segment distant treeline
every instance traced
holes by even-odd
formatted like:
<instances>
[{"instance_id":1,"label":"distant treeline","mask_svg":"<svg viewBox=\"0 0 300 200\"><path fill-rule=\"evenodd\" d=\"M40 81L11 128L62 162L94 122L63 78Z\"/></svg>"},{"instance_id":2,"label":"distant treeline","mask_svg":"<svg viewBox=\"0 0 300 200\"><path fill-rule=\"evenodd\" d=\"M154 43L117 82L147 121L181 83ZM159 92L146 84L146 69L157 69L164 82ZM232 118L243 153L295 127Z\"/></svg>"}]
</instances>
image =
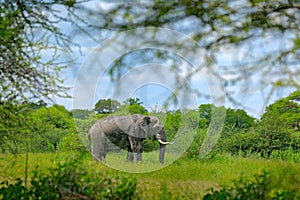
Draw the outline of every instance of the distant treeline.
<instances>
[{"instance_id":1,"label":"distant treeline","mask_svg":"<svg viewBox=\"0 0 300 200\"><path fill-rule=\"evenodd\" d=\"M60 105L55 105L47 106L47 104L41 101L34 103L25 103L17 105L7 104L0 104L1 121L0 124L0 146L2 153L39 152L64 151L72 150L79 151L87 151L80 139L78 135L86 135L87 131L96 120L108 115L118 115L138 113L148 115L155 115L163 119L165 130L168 138L171 139L175 136L179 128L184 122L182 112L179 110L166 112L148 111L143 105L139 98L134 99L129 99L121 104L118 101L109 99L101 99L95 104L95 108L91 110L76 109L69 111L64 107ZM221 136L213 152L248 155L255 154L264 157L270 157L272 153L280 151L298 152L300 148L300 92L296 91L287 97L283 98L268 106L265 112L259 120L249 116L245 110L221 107L217 107L211 104L205 104L199 105L198 109L190 110L185 111L184 118L199 119L199 124L191 123L190 126L196 126L197 132L194 141L184 156L191 158L196 158L199 154L199 149L204 139L211 122L212 110L222 110L226 112L226 115ZM151 138L144 140L144 151L151 151L159 147L157 143Z\"/></svg>"}]
</instances>

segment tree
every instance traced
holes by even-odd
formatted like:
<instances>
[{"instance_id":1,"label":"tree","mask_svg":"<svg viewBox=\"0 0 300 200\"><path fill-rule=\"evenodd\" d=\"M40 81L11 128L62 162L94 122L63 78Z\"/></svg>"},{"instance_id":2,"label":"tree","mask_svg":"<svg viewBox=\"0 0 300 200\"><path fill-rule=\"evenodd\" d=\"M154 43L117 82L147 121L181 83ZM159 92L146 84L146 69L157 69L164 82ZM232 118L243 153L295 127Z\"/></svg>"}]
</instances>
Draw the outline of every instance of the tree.
<instances>
[{"instance_id":1,"label":"tree","mask_svg":"<svg viewBox=\"0 0 300 200\"><path fill-rule=\"evenodd\" d=\"M127 2L119 3L107 3L96 10L83 4L77 6L83 18L88 18L89 28L99 29L114 33L129 30L138 38L144 38L148 33L144 33L138 28L145 27L165 27L187 34L211 54L219 66L218 71L219 78L225 82L225 92L229 100L233 101L239 105L243 104L237 97L230 92L230 87L234 85L243 84L251 87L253 76L260 84L261 91L267 91L265 100L268 101L277 88L282 88L288 86L300 89L298 63L300 52L300 26L300 6L298 0L282 0L272 1L250 0L237 1L233 0L225 1L219 0L205 1L185 1L181 0L171 1L159 0L151 2L146 1L136 4ZM133 67L127 60L120 58L108 71L115 81ZM156 49L151 55L164 59L170 56L165 52ZM186 74L187 80L197 73L197 69ZM179 41L173 40L174 47L183 48ZM153 29L153 38L161 36L156 34L157 29ZM226 63L218 57L230 57ZM144 55L139 57L145 58L150 52L145 50ZM173 68L180 70L180 66L174 64ZM166 38L155 42L162 43L168 39ZM182 86L182 82L178 81L178 90ZM274 44L270 48L270 43Z\"/></svg>"},{"instance_id":2,"label":"tree","mask_svg":"<svg viewBox=\"0 0 300 200\"><path fill-rule=\"evenodd\" d=\"M281 121L282 122L281 126L285 126L290 129L296 131L300 131L300 106L299 101L300 97L300 93L299 91L295 91L288 96L284 98L278 100L274 103L270 105L266 108L266 111L261 118L263 121L265 118L272 117L278 117ZM276 113L276 115L273 114Z\"/></svg>"},{"instance_id":3,"label":"tree","mask_svg":"<svg viewBox=\"0 0 300 200\"><path fill-rule=\"evenodd\" d=\"M48 106L47 105L47 103L42 100L37 101L39 102L25 102L22 104L27 104L27 105L30 109L34 109L34 110L44 107Z\"/></svg>"},{"instance_id":4,"label":"tree","mask_svg":"<svg viewBox=\"0 0 300 200\"><path fill-rule=\"evenodd\" d=\"M199 126L201 128L207 128L209 126L211 119L211 115L212 107L215 105L209 104L202 104L200 105L198 110L199 110L200 119Z\"/></svg>"},{"instance_id":5,"label":"tree","mask_svg":"<svg viewBox=\"0 0 300 200\"><path fill-rule=\"evenodd\" d=\"M230 108L227 108L226 111L225 125L223 130L222 133L222 137L228 137L239 132L246 132L250 130L250 128L254 127L254 120L256 119L250 116L243 110L239 109L235 110Z\"/></svg>"},{"instance_id":6,"label":"tree","mask_svg":"<svg viewBox=\"0 0 300 200\"><path fill-rule=\"evenodd\" d=\"M76 131L72 116L73 115L62 106L55 105L48 108L44 107L37 110L33 112L32 117L34 124L31 128L32 130L32 137L31 141L33 151L57 151L62 138L64 136L71 133L76 133Z\"/></svg>"},{"instance_id":7,"label":"tree","mask_svg":"<svg viewBox=\"0 0 300 200\"><path fill-rule=\"evenodd\" d=\"M121 105L117 100L107 99L100 99L95 105L94 111L97 111L95 112L105 114L109 113L113 113L118 109L119 109Z\"/></svg>"},{"instance_id":8,"label":"tree","mask_svg":"<svg viewBox=\"0 0 300 200\"><path fill-rule=\"evenodd\" d=\"M5 104L0 105L0 135L1 133L0 142L0 146L2 153L9 152L16 153L20 151L20 143L25 142L26 144L26 141L31 133L31 129L32 121L28 120L28 109L24 104L20 105L14 105L9 103L5 103Z\"/></svg>"},{"instance_id":9,"label":"tree","mask_svg":"<svg viewBox=\"0 0 300 200\"><path fill-rule=\"evenodd\" d=\"M236 154L241 150L244 154L249 153L259 153L265 157L269 157L273 151L280 150L285 150L291 147L295 150L299 150L299 135L294 133L299 132L298 125L300 117L299 112L300 105L297 102L300 96L300 93L297 91L284 98L278 100L274 103L270 105L266 108L266 112L263 114L261 118L251 131L243 132L238 132L232 135L230 135L221 141L220 145L223 150ZM230 115L226 117L226 122L229 116L230 121L235 121ZM251 118L247 118L243 117L243 119L249 119L245 121L251 122ZM251 125L251 123L247 123L244 125ZM249 128L245 129L249 131Z\"/></svg>"},{"instance_id":10,"label":"tree","mask_svg":"<svg viewBox=\"0 0 300 200\"><path fill-rule=\"evenodd\" d=\"M255 118L252 117L247 114L246 111L239 109L235 110L230 108L217 107L211 104L203 104L199 106L200 122L200 128L207 128L209 125L211 121L211 112L213 108L218 109L226 109L226 114L223 131L222 134L223 137L227 137L231 135L232 133L242 131L247 131L252 127L254 126L254 122Z\"/></svg>"},{"instance_id":11,"label":"tree","mask_svg":"<svg viewBox=\"0 0 300 200\"><path fill-rule=\"evenodd\" d=\"M141 105L142 103L139 98L130 98L126 100L124 103L116 112L116 114L120 115L137 114L148 114L148 112L146 108Z\"/></svg>"},{"instance_id":12,"label":"tree","mask_svg":"<svg viewBox=\"0 0 300 200\"><path fill-rule=\"evenodd\" d=\"M116 112L116 114L120 115L137 114L144 114L144 115L148 114L148 111L141 105L135 104L131 105L127 104L123 104Z\"/></svg>"},{"instance_id":13,"label":"tree","mask_svg":"<svg viewBox=\"0 0 300 200\"><path fill-rule=\"evenodd\" d=\"M279 150L283 151L286 150L292 146L294 146L292 139L291 131L284 126L282 122L274 112L273 115L269 115L258 123L254 130L245 132L238 132L234 134L229 137L224 138L220 141L219 146L222 149L220 150L229 152L233 154L237 154L241 152L245 155L253 153L258 153L264 157L270 157L271 153Z\"/></svg>"},{"instance_id":14,"label":"tree","mask_svg":"<svg viewBox=\"0 0 300 200\"><path fill-rule=\"evenodd\" d=\"M92 38L97 42L102 40L101 36L95 38L92 33L116 33L130 29L137 39L153 34L153 38L158 38L158 29L153 28L153 33L141 32L140 27L165 27L189 35L198 44L208 52L217 63L217 72L210 68L217 76L220 81L225 83L225 93L228 99L239 105L243 104L230 90L230 86L241 84L251 87L253 79L260 84L261 91L269 91L265 96L267 102L277 88L290 87L300 90L299 76L300 38L299 32L300 28L299 1L292 0L263 1L259 0L227 1L216 0L208 1L185 1L181 0L171 1L160 0L151 2L147 1L142 1L137 4L126 2L111 3L107 2L105 6L98 5L96 1L92 2L68 0L52 0L48 1L38 0L3 0L0 5L1 14L0 19L0 104L15 102L22 102L26 99L49 99L50 95L67 96L60 74L61 69L68 65L58 58L62 50L71 49L70 45L74 45L71 39L72 35L65 34L61 27L65 28L67 23L76 32L82 32ZM111 65L107 71L115 81L130 70L132 66L128 59L121 58ZM154 56L163 61L176 56L172 56L160 49L156 50L142 49L140 58L149 61ZM198 69L194 69L185 74L183 78L178 76L176 92L184 90L182 86L196 74ZM232 58L227 63L217 58L221 55L228 58L224 52L231 52ZM185 46L178 40L173 40L174 48L180 49ZM165 35L164 38L153 42L165 44L168 39ZM175 58L174 70L180 71L180 66ZM0 125L8 124L10 120L15 118L5 118L6 122ZM233 50L244 53L237 57ZM212 63L212 59L207 59L207 67ZM123 42L124 49L128 43ZM48 54L51 50L51 56L43 56ZM208 96L199 91L200 95ZM92 6L94 2L98 6Z\"/></svg>"},{"instance_id":15,"label":"tree","mask_svg":"<svg viewBox=\"0 0 300 200\"><path fill-rule=\"evenodd\" d=\"M132 104L134 105L129 105L129 109L128 109L130 114L142 114L146 115L148 112L146 108L142 106L137 104Z\"/></svg>"},{"instance_id":16,"label":"tree","mask_svg":"<svg viewBox=\"0 0 300 200\"><path fill-rule=\"evenodd\" d=\"M140 105L144 103L142 102L140 102L142 101L138 98L131 98L127 99L124 103L126 104L133 105Z\"/></svg>"},{"instance_id":17,"label":"tree","mask_svg":"<svg viewBox=\"0 0 300 200\"><path fill-rule=\"evenodd\" d=\"M145 107L142 106L143 102L138 98L129 98L129 99L125 101L125 108L127 104L128 106L128 110L130 114L147 114L148 112Z\"/></svg>"},{"instance_id":18,"label":"tree","mask_svg":"<svg viewBox=\"0 0 300 200\"><path fill-rule=\"evenodd\" d=\"M57 11L54 7L59 7L71 15L75 1L65 0L40 1L28 0L19 0L15 1L5 0L0 3L0 34L1 38L0 47L0 88L1 92L0 97L0 102L12 101L17 102L35 99L39 100L43 98L49 100L50 95L67 96L66 89L60 76L60 72L62 68L66 67L62 60L59 60L59 54L68 48L71 42L59 27L60 22L72 22L72 18L65 18L63 14ZM48 56L44 57L46 49Z\"/></svg>"},{"instance_id":19,"label":"tree","mask_svg":"<svg viewBox=\"0 0 300 200\"><path fill-rule=\"evenodd\" d=\"M23 111L29 108L25 105L16 105L25 102L34 102L38 101L40 103L44 100L51 101L52 96L67 97L67 89L63 84L63 80L60 71L70 63L59 57L65 50L70 50L71 40L59 27L62 22L71 24L76 16L73 9L75 4L74 0L52 0L48 1L38 0L3 0L0 4L0 84L0 104L2 112L0 123L1 131L0 129L1 146L9 146L12 148L21 141L25 141L29 131L35 124L31 123L27 113ZM30 105L37 108L44 105ZM65 10L61 13L57 8ZM73 23L74 26L79 23Z\"/></svg>"},{"instance_id":20,"label":"tree","mask_svg":"<svg viewBox=\"0 0 300 200\"><path fill-rule=\"evenodd\" d=\"M271 111L268 113L269 114L264 116L259 123L256 131L257 131L259 136L259 140L257 144L254 145L258 147L256 151L260 152L263 156L268 157L269 157L274 150L284 150L288 148L291 144L291 131L287 128L282 120L279 116L279 113L275 111Z\"/></svg>"}]
</instances>

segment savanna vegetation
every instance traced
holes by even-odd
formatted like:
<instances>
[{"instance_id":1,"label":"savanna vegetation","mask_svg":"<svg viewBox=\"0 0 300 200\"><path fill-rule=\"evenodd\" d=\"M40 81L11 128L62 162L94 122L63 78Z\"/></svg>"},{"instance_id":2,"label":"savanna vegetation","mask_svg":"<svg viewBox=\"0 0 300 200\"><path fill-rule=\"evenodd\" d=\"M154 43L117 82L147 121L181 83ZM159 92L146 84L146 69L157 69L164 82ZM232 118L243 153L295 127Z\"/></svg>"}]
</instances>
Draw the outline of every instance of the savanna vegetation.
<instances>
[{"instance_id":1,"label":"savanna vegetation","mask_svg":"<svg viewBox=\"0 0 300 200\"><path fill-rule=\"evenodd\" d=\"M126 1L117 2L84 0L1 0L0 5L0 165L0 198L5 199L218 199L300 199L300 166L299 161L300 135L299 82L300 28L299 1L295 0L264 1L260 0L227 1L217 0L188 1L184 0L166 1L162 0L130 2ZM212 71L223 85L226 99L237 105L242 105L238 95L232 94L232 88L240 86L242 90L253 87L253 82L260 83L254 88L260 90L268 103L274 93L281 88L289 88L297 91L268 106L259 120L249 116L245 111L208 104L200 105L196 110L177 110L160 113L145 109L140 99L129 99L125 102L118 102L112 99L101 99L95 106L94 110L68 110L63 106L53 104L53 97L69 97L69 89L64 82L65 77L61 76L64 69L68 69L77 75L78 61L76 55L81 54L84 50L100 43L112 35L127 31L135 36L135 41L143 40L150 29L154 37L160 38L151 44L155 49L136 46L136 50L120 57L107 68L106 75L114 82L136 66L132 58L136 59L138 65L148 63L171 64L170 68L175 71L181 71L182 64L176 56L159 47L172 46L175 50L192 48L183 53L183 57L193 51L193 46L182 44L180 39L172 41L167 36L155 31L162 27L186 35L212 56L203 65L207 71ZM192 127L194 140L182 156L171 164L153 172L134 174L127 173L112 169L101 163L94 162L85 145L89 142L83 139L89 127L98 119L107 115L121 115L135 113L156 115L162 119L169 139L176 139L176 134L180 127ZM157 156L153 151L158 145L150 138L144 141L144 152L151 152L145 155L143 162L135 164L124 162L123 152L114 152L109 155L107 163L113 163L128 168L152 169L158 165ZM199 150L208 130L218 125L222 126L222 132L217 143L205 158L199 156ZM177 73L175 78L177 83L173 95L183 89L183 82L192 80L198 72L198 68L191 68L187 74ZM212 123L212 110L226 112L225 122L218 124ZM120 42L120 49L127 50L127 43ZM174 158L172 152L167 152L166 160ZM199 96L206 97L210 95L197 90ZM212 59L218 66L216 70L211 67ZM89 80L90 74L86 73L83 79Z\"/></svg>"},{"instance_id":2,"label":"savanna vegetation","mask_svg":"<svg viewBox=\"0 0 300 200\"><path fill-rule=\"evenodd\" d=\"M200 105L197 110L189 110L184 116L180 110L161 113L147 111L139 99L131 99L122 103L113 103L120 106L115 111L107 106L107 101L115 102L111 100L99 100L95 106L95 110L76 110L68 111L62 106L57 105L49 106L42 102L34 103L26 103L16 106L4 105L0 107L10 106L14 109L21 110L20 114L22 121L14 131L18 132L17 137L2 139L1 146L2 151L1 162L2 170L1 174L2 184L0 192L4 198L13 197L27 199L49 198L106 199L145 199L149 198L160 199L194 199L198 198L211 199L292 199L299 198L300 164L300 137L299 133L300 113L300 92L295 92L277 101L267 107L265 112L259 120L249 116L244 110L221 107L214 108L226 110L226 116L221 136L216 145L205 158L199 158L199 151L210 125L211 117L211 111L214 105L208 104ZM179 160L157 171L150 172L159 165L155 151L159 148L157 142L152 138L144 140L143 150L148 153L140 164L126 163L124 152L113 152L108 155L107 164L120 165L126 170L133 167L151 171L145 174L132 174L112 169L100 163L94 162L82 137L96 120L108 115L121 115L125 113L137 113L155 115L161 118L169 140L175 137L180 126L190 120L182 120L183 116L192 119L197 115L199 120L198 124L192 123L188 125L197 127L197 132L191 145ZM166 163L174 158L171 151L166 153ZM6 127L2 121L2 130L6 130L9 136L13 132Z\"/></svg>"}]
</instances>

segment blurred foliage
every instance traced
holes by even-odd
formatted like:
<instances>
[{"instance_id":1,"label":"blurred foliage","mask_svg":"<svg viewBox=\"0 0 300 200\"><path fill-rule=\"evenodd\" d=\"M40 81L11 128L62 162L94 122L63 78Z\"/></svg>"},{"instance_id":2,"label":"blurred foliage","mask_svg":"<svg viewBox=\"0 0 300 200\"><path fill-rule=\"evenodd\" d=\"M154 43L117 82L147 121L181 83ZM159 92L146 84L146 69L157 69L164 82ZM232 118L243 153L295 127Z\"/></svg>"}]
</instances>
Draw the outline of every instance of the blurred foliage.
<instances>
[{"instance_id":1,"label":"blurred foliage","mask_svg":"<svg viewBox=\"0 0 300 200\"><path fill-rule=\"evenodd\" d=\"M85 148L83 141L77 133L69 133L61 137L60 145L59 147L60 151L68 151L83 152L81 153L87 152L86 146Z\"/></svg>"},{"instance_id":2,"label":"blurred foliage","mask_svg":"<svg viewBox=\"0 0 300 200\"><path fill-rule=\"evenodd\" d=\"M252 87L252 77L259 83L258 89L265 93L264 100L268 103L272 95L279 88L291 87L299 90L300 86L299 79L299 43L300 5L298 0L278 0L274 1L244 0L240 1L232 0L228 1L216 0L193 1L179 0L171 1L160 0L135 3L125 1L121 2L107 2L100 4L93 2L74 5L75 12L88 23L84 26L90 31L101 30L106 33L116 33L128 30L138 38L145 38L147 33L138 34L142 27L161 27L177 31L190 37L210 54L217 63L218 68L217 72L224 84L228 100L233 101L239 105L243 105L243 102L239 102L238 96L230 91L232 85L239 85L243 87L243 93ZM108 71L115 82L132 68L132 64L124 57L117 60ZM153 41L153 45L170 44L175 48L181 49L187 45L175 40L169 43L167 36L161 35L155 35L157 30L152 28L153 37L164 37L160 40ZM153 56L166 61L169 53L158 50L152 52ZM194 71L186 74L186 79L190 80L198 72ZM173 68L180 71L180 65L174 64ZM99 41L104 40L103 36L99 35ZM227 58L226 62L218 57ZM178 90L182 82L178 81ZM147 57L147 52L142 56L138 57ZM128 49L127 43L123 46ZM96 10L92 5L98 6Z\"/></svg>"},{"instance_id":3,"label":"blurred foliage","mask_svg":"<svg viewBox=\"0 0 300 200\"><path fill-rule=\"evenodd\" d=\"M0 131L1 135L0 140L0 145L2 153L11 152L16 153L19 151L20 147L20 143L25 142L26 142L26 138L29 138L31 134L31 122L28 117L26 113L27 113L27 107L23 105L13 105L11 104L8 103L0 105Z\"/></svg>"},{"instance_id":4,"label":"blurred foliage","mask_svg":"<svg viewBox=\"0 0 300 200\"><path fill-rule=\"evenodd\" d=\"M13 152L23 151L29 146L24 143L29 143L33 144L37 141L30 142L30 140L41 140L43 144L40 146L33 147L35 151L39 149L42 151L53 149L57 150L57 144L61 135L64 135L66 127L58 127L59 122L50 122L41 119L37 116L31 113L36 109L41 108L46 106L45 100L53 103L52 98L54 94L57 97L68 97L67 90L68 88L64 86L61 71L69 65L69 61L65 58L61 58L62 53L70 49L70 45L73 44L69 37L59 28L59 24L63 22L71 25L74 19L64 17L65 13L71 14L73 5L69 0L40 1L30 0L20 0L16 1L8 0L3 0L0 3L0 89L0 108L1 112L0 125L0 144L2 152L8 151ZM59 12L57 8L63 9L65 12ZM72 24L76 26L77 22Z\"/></svg>"},{"instance_id":5,"label":"blurred foliage","mask_svg":"<svg viewBox=\"0 0 300 200\"><path fill-rule=\"evenodd\" d=\"M254 176L254 180L248 180L241 176L239 180L233 180L234 186L224 186L218 190L211 189L210 193L206 194L203 198L203 200L213 200L217 199L222 200L229 200L233 199L237 200L252 199L262 200L269 199L279 200L283 199L287 200L291 200L295 199L295 191L284 190L277 188L271 182L272 178L270 176L268 172L264 171L262 173Z\"/></svg>"},{"instance_id":6,"label":"blurred foliage","mask_svg":"<svg viewBox=\"0 0 300 200\"><path fill-rule=\"evenodd\" d=\"M1 39L0 44L0 91L0 102L12 103L45 99L49 100L52 95L62 96L65 97L69 95L65 92L67 88L63 85L63 80L60 74L62 69L67 66L67 62L60 58L60 54L68 49L72 43L68 36L63 33L59 27L60 22L66 22L70 24L74 21L70 18L65 18L62 13L58 12L55 8L56 5L68 13L72 13L71 4L66 4L67 1L56 0L52 1L18 0L18 1L5 0L0 2L0 35ZM47 50L47 56L44 55Z\"/></svg>"},{"instance_id":7,"label":"blurred foliage","mask_svg":"<svg viewBox=\"0 0 300 200\"><path fill-rule=\"evenodd\" d=\"M126 109L128 108L129 114L140 114L147 115L148 112L146 108L138 104L134 104L132 105L128 105L128 107L127 106L126 104L123 108L124 110L124 108Z\"/></svg>"},{"instance_id":8,"label":"blurred foliage","mask_svg":"<svg viewBox=\"0 0 300 200\"><path fill-rule=\"evenodd\" d=\"M103 174L95 175L91 173L88 169L83 167L81 158L73 158L66 162L60 162L55 166L48 169L49 173L45 172L40 172L38 168L32 173L30 184L25 188L24 183L19 177L13 184L6 180L1 183L0 194L3 199L70 199L80 199L84 200L89 199L126 199L128 200L133 199L135 192L137 183L135 178L125 177L126 176L109 177Z\"/></svg>"}]
</instances>

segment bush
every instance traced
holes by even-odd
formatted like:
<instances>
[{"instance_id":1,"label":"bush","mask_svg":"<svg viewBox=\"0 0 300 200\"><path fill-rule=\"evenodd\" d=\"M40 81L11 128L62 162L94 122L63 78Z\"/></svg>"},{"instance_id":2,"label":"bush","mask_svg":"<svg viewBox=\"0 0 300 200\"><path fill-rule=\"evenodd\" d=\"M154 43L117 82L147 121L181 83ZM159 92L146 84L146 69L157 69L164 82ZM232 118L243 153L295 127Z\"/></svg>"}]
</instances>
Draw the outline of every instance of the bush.
<instances>
[{"instance_id":1,"label":"bush","mask_svg":"<svg viewBox=\"0 0 300 200\"><path fill-rule=\"evenodd\" d=\"M23 186L23 181L19 178L17 178L15 183L9 183L7 180L1 183L0 194L2 198L2 199L6 200L11 199L29 199L28 195L28 191L26 187Z\"/></svg>"},{"instance_id":2,"label":"bush","mask_svg":"<svg viewBox=\"0 0 300 200\"><path fill-rule=\"evenodd\" d=\"M222 152L228 152L234 155L236 155L242 151L243 156L249 156L253 154L260 154L261 157L269 158L273 152L280 151L284 151L289 150L293 143L291 140L291 134L287 131L289 130L277 132L270 128L264 131L258 130L254 132L238 133L230 137L226 138L220 140L218 146L218 150Z\"/></svg>"},{"instance_id":3,"label":"bush","mask_svg":"<svg viewBox=\"0 0 300 200\"><path fill-rule=\"evenodd\" d=\"M234 185L233 187L225 186L219 190L215 190L211 187L211 192L205 195L203 199L206 200L213 200L217 199L222 200L232 200L230 199L241 200L249 199L264 200L269 199L284 200L295 199L295 193L291 191L285 191L274 188L271 187L270 181L270 177L268 172L264 171L262 174L256 175L254 181L250 181L242 177L238 181L233 181Z\"/></svg>"},{"instance_id":4,"label":"bush","mask_svg":"<svg viewBox=\"0 0 300 200\"><path fill-rule=\"evenodd\" d=\"M261 152L263 150L259 149L261 143L262 138L257 133L253 132L249 132L245 133L237 133L234 135L228 138L221 139L218 145L217 146L219 151L223 152L227 152L233 155L237 155L241 153L244 156L250 156L246 154L250 154L254 153Z\"/></svg>"},{"instance_id":5,"label":"bush","mask_svg":"<svg viewBox=\"0 0 300 200\"><path fill-rule=\"evenodd\" d=\"M87 150L80 138L78 134L74 133L70 133L62 137L60 145L60 150L64 151L68 151L72 150L78 152L87 152Z\"/></svg>"},{"instance_id":6,"label":"bush","mask_svg":"<svg viewBox=\"0 0 300 200\"><path fill-rule=\"evenodd\" d=\"M48 169L50 173L40 172L36 169L33 174L29 187L23 187L23 181L19 178L15 183L9 184L7 180L1 183L0 196L3 199L132 199L134 195L136 187L136 178L120 177L109 178L103 175L96 176L89 174L87 170L82 167L80 162L77 158L65 163L59 163L57 167Z\"/></svg>"},{"instance_id":7,"label":"bush","mask_svg":"<svg viewBox=\"0 0 300 200\"><path fill-rule=\"evenodd\" d=\"M144 140L143 141L142 145L143 147L143 151L146 152L151 152L159 149L160 147L159 143L156 139L155 140L153 136L152 138L148 138Z\"/></svg>"},{"instance_id":8,"label":"bush","mask_svg":"<svg viewBox=\"0 0 300 200\"><path fill-rule=\"evenodd\" d=\"M184 155L184 158L193 159L198 159L199 157L199 152L202 144L204 140L205 136L207 133L207 129L198 129L197 133L195 135L194 139L192 143L187 150Z\"/></svg>"}]
</instances>

